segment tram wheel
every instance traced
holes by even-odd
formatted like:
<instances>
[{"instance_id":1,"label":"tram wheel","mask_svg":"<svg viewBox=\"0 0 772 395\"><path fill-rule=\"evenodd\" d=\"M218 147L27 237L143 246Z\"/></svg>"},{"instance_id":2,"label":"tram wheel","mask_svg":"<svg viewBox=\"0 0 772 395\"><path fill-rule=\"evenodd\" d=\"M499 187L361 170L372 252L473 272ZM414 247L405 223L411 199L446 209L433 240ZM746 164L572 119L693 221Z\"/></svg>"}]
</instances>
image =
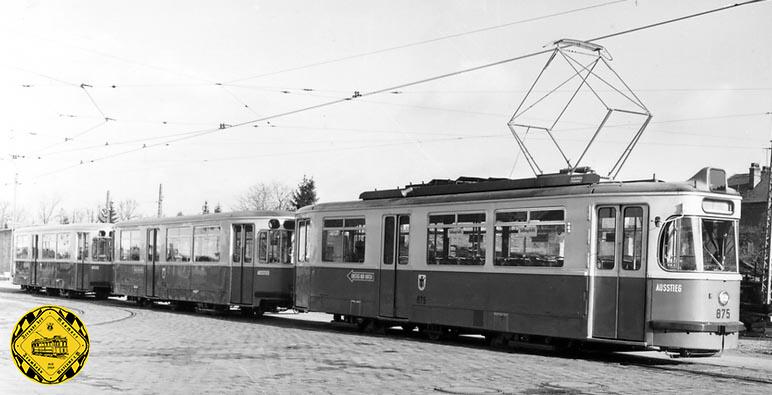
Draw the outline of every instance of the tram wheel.
<instances>
[{"instance_id":1,"label":"tram wheel","mask_svg":"<svg viewBox=\"0 0 772 395\"><path fill-rule=\"evenodd\" d=\"M358 331L363 332L367 329L370 320L361 317L357 317L353 319Z\"/></svg>"},{"instance_id":2,"label":"tram wheel","mask_svg":"<svg viewBox=\"0 0 772 395\"><path fill-rule=\"evenodd\" d=\"M97 289L95 289L95 298L98 300L103 300L107 299L109 295L109 291L107 289L99 288Z\"/></svg>"},{"instance_id":3,"label":"tram wheel","mask_svg":"<svg viewBox=\"0 0 772 395\"><path fill-rule=\"evenodd\" d=\"M417 327L417 325L408 323L409 324L402 324L401 327L405 335L408 335L412 333Z\"/></svg>"},{"instance_id":4,"label":"tram wheel","mask_svg":"<svg viewBox=\"0 0 772 395\"><path fill-rule=\"evenodd\" d=\"M443 334L443 329L441 326L434 324L430 324L421 330L429 340L436 341L441 339Z\"/></svg>"}]
</instances>

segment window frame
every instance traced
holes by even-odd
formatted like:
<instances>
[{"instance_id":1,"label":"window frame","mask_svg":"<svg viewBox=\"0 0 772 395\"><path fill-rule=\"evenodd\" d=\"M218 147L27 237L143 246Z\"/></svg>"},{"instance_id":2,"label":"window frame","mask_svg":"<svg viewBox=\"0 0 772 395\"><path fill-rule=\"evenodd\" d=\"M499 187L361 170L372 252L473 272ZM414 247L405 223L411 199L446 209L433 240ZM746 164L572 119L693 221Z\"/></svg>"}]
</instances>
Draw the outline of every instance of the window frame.
<instances>
[{"instance_id":1,"label":"window frame","mask_svg":"<svg viewBox=\"0 0 772 395\"><path fill-rule=\"evenodd\" d=\"M118 236L118 260L122 262L142 262L144 258L145 249L142 237L142 230L139 228L130 228L128 229L121 229ZM129 237L129 248L127 251L127 258L124 260L124 248L123 244L124 238L123 239L124 233L128 233ZM138 249L138 250L136 259L132 259L131 248L135 245ZM135 244L133 234L137 234L137 241Z\"/></svg>"},{"instance_id":2,"label":"window frame","mask_svg":"<svg viewBox=\"0 0 772 395\"><path fill-rule=\"evenodd\" d=\"M700 225L700 251L702 255L702 273L739 273L740 264L739 257L739 221L732 218L704 217L698 217L698 221ZM731 271L727 270L705 270L705 245L704 234L705 236L704 223L706 221L722 221L731 223L733 234L733 260L734 270Z\"/></svg>"},{"instance_id":3,"label":"window frame","mask_svg":"<svg viewBox=\"0 0 772 395\"><path fill-rule=\"evenodd\" d=\"M177 226L173 227L166 227L164 237L165 257L165 262L191 262L193 259L193 226ZM169 234L171 230L187 230L190 232L186 235L179 235L172 236L176 239L182 240L183 236L187 236L188 246L187 256L188 260L182 259L170 259L172 251L169 247ZM175 251L179 252L180 250L178 247ZM180 254L181 258L185 256Z\"/></svg>"},{"instance_id":4,"label":"window frame","mask_svg":"<svg viewBox=\"0 0 772 395\"><path fill-rule=\"evenodd\" d=\"M56 260L58 233L42 233L40 236L40 256L40 260ZM47 256L46 251L50 251L53 255ZM47 249L46 246L47 242L49 244ZM46 240L51 239L53 240Z\"/></svg>"},{"instance_id":5,"label":"window frame","mask_svg":"<svg viewBox=\"0 0 772 395\"><path fill-rule=\"evenodd\" d=\"M360 216L331 216L322 218L322 233L321 237L322 255L321 262L328 263L362 264L366 261L367 229L367 224L366 217L362 215ZM334 231L340 232L340 236L342 244L342 253L341 260L335 260L335 254L331 258L326 254L328 245L327 240L327 232ZM361 225L348 226L348 221L357 221L361 220ZM341 227L333 226L328 226L328 223L333 223L333 221L341 221ZM357 243L361 241L362 245L361 254L357 254ZM351 260L350 257L358 258L361 260ZM349 237L344 236L349 231ZM351 242L350 248L347 247L349 242ZM358 239L361 235L361 240Z\"/></svg>"},{"instance_id":6,"label":"window frame","mask_svg":"<svg viewBox=\"0 0 772 395\"><path fill-rule=\"evenodd\" d=\"M676 269L667 268L664 259L665 237L669 227L674 225L677 221L682 221L688 218L694 225L695 221L699 227L701 217L688 215L675 215L665 220L662 225L658 236L657 249L657 265L663 270L668 272L683 273L702 273L702 259L697 259L697 246L702 247L701 232L701 226L698 230L692 229L693 238L692 241L692 247L694 262L694 270ZM681 228L680 224L675 233L676 239L675 248L679 251L678 255L680 258L681 240Z\"/></svg>"},{"instance_id":7,"label":"window frame","mask_svg":"<svg viewBox=\"0 0 772 395\"><path fill-rule=\"evenodd\" d=\"M449 211L427 212L426 231L427 235L425 247L426 249L426 258L425 262L427 266L458 267L470 266L477 267L486 265L489 252L487 240L489 236L488 225L488 212L484 209L476 209L478 210ZM470 245L477 245L477 258L473 258L468 261L461 261L456 251L451 262L450 253L452 244L450 244L450 231L447 232L447 239L448 245L446 246L446 232L442 231L443 247L443 251L448 251L448 258L437 258L437 229L459 229L463 235L463 228L473 228L471 236L481 236L481 240L474 242L469 242ZM459 222L459 216L478 216L482 216L482 222ZM446 217L440 222L432 223L432 217ZM451 224L446 222L448 216L453 216L454 221ZM429 248L432 244L435 248ZM433 244L430 243L434 240Z\"/></svg>"},{"instance_id":8,"label":"window frame","mask_svg":"<svg viewBox=\"0 0 772 395\"><path fill-rule=\"evenodd\" d=\"M221 243L222 239L222 229L220 225L200 225L196 226L193 226L192 237L193 235L192 250L193 251L190 262L199 263L217 263L222 260L221 251L222 247ZM198 248L199 244L199 239L204 239L204 243L209 244L210 239L216 239L216 248L212 251L206 251L209 252L213 252L216 259L204 260L199 260L199 257L210 256L208 255L199 255L200 250ZM200 231L204 229L203 233L196 233ZM216 230L210 233L208 230Z\"/></svg>"},{"instance_id":9,"label":"window frame","mask_svg":"<svg viewBox=\"0 0 772 395\"><path fill-rule=\"evenodd\" d=\"M17 234L14 239L14 260L32 260L32 235L27 233L23 234ZM23 257L20 257L19 250L23 248L26 252ZM26 240L26 243L20 240L21 239Z\"/></svg>"},{"instance_id":10,"label":"window frame","mask_svg":"<svg viewBox=\"0 0 772 395\"><path fill-rule=\"evenodd\" d=\"M311 223L311 218L300 218L296 220L296 226L295 239L297 243L292 244L296 252L296 262L301 263L305 263L309 261L309 234Z\"/></svg>"},{"instance_id":11,"label":"window frame","mask_svg":"<svg viewBox=\"0 0 772 395\"><path fill-rule=\"evenodd\" d=\"M493 250L492 263L494 267L503 268L561 268L565 266L565 255L567 235L570 228L566 208L561 206L548 206L544 207L529 207L503 208L494 210L493 215ZM527 228L528 227L535 227L538 233L538 226L563 226L562 247L560 242L557 243L559 251L562 249L562 256L558 254L554 264L537 264L533 265L525 264L500 264L499 262L507 258L497 256L499 247L503 255L504 247L503 228L501 233L498 228L509 227L511 228L516 226ZM540 216L539 219L534 219L534 212L561 212L561 219L554 219L542 220ZM499 221L499 215L510 214L513 213L525 213L525 219L512 221ZM502 241L500 247L497 243L499 234ZM544 257L551 256L550 255L538 255ZM551 262L544 258L543 262ZM511 246L508 246L508 250L511 250ZM534 243L532 239L530 243Z\"/></svg>"}]
</instances>

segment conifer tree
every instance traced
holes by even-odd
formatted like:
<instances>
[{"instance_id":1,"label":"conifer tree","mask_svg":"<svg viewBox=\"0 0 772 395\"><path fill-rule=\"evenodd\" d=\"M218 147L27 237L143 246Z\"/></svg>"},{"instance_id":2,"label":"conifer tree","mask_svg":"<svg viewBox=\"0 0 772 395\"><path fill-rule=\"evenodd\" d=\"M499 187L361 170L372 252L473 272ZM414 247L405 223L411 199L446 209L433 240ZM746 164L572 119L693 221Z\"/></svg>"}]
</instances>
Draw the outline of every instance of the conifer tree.
<instances>
[{"instance_id":1,"label":"conifer tree","mask_svg":"<svg viewBox=\"0 0 772 395\"><path fill-rule=\"evenodd\" d=\"M312 177L308 178L304 175L302 180L299 184L296 191L293 192L291 204L295 210L305 206L315 204L318 200L316 193L315 183Z\"/></svg>"}]
</instances>

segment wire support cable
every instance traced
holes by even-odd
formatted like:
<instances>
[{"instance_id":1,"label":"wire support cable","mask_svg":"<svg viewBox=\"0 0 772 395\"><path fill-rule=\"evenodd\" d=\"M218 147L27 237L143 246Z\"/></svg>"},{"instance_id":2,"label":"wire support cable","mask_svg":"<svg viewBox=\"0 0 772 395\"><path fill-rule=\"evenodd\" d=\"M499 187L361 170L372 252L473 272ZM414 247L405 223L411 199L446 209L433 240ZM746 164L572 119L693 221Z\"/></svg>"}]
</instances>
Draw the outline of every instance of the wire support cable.
<instances>
[{"instance_id":1,"label":"wire support cable","mask_svg":"<svg viewBox=\"0 0 772 395\"><path fill-rule=\"evenodd\" d=\"M426 83L502 65L550 53L555 50L551 48L512 57L497 61L442 74L367 92L355 91L352 96L337 99L309 106L270 115L234 124L221 124L219 128L205 130L179 138L150 145L144 145L140 148L122 152L90 160L89 162L93 162L106 159L147 148L164 145L169 145L170 143L195 138L217 132L222 130L244 126L327 107L367 97L398 90L412 86ZM583 40L585 42L596 42L678 22L757 3L764 2L768 0L751 0L745 2L733 4L675 18L670 19ZM56 171L43 174L46 175L56 173L60 171ZM560 47L567 48L568 44Z\"/></svg>"}]
</instances>

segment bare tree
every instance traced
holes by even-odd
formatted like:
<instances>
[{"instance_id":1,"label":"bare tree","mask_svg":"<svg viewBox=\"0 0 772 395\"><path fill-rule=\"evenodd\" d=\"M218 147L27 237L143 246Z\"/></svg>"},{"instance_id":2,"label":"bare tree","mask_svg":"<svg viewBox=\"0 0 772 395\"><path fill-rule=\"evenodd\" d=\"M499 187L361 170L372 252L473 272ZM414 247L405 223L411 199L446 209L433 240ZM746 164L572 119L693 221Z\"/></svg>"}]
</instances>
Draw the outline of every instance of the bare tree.
<instances>
[{"instance_id":1,"label":"bare tree","mask_svg":"<svg viewBox=\"0 0 772 395\"><path fill-rule=\"evenodd\" d=\"M12 214L13 209L11 203L4 201L0 201L0 228L8 228L12 219L13 213Z\"/></svg>"},{"instance_id":2,"label":"bare tree","mask_svg":"<svg viewBox=\"0 0 772 395\"><path fill-rule=\"evenodd\" d=\"M96 222L99 204L95 203L95 204L85 207L77 208L73 210L71 217L72 223L91 223Z\"/></svg>"},{"instance_id":3,"label":"bare tree","mask_svg":"<svg viewBox=\"0 0 772 395\"><path fill-rule=\"evenodd\" d=\"M16 207L15 218L14 217L14 208L12 203L7 201L0 201L0 228L5 228L16 227L24 225L28 222L28 212L22 207Z\"/></svg>"},{"instance_id":4,"label":"bare tree","mask_svg":"<svg viewBox=\"0 0 772 395\"><path fill-rule=\"evenodd\" d=\"M59 207L61 203L61 198L57 196L46 198L39 203L36 219L39 223L45 224L49 223L56 218L55 213Z\"/></svg>"},{"instance_id":5,"label":"bare tree","mask_svg":"<svg viewBox=\"0 0 772 395\"><path fill-rule=\"evenodd\" d=\"M125 199L118 202L118 221L124 221L138 218L141 216L137 213L138 203L135 199Z\"/></svg>"},{"instance_id":6,"label":"bare tree","mask_svg":"<svg viewBox=\"0 0 772 395\"><path fill-rule=\"evenodd\" d=\"M292 194L293 190L290 186L277 182L269 183L258 183L251 186L246 192L239 196L237 205L233 208L236 210L289 210L292 206Z\"/></svg>"},{"instance_id":7,"label":"bare tree","mask_svg":"<svg viewBox=\"0 0 772 395\"><path fill-rule=\"evenodd\" d=\"M71 220L66 211L64 208L60 208L54 218L56 223L63 224L67 224L71 223Z\"/></svg>"}]
</instances>

